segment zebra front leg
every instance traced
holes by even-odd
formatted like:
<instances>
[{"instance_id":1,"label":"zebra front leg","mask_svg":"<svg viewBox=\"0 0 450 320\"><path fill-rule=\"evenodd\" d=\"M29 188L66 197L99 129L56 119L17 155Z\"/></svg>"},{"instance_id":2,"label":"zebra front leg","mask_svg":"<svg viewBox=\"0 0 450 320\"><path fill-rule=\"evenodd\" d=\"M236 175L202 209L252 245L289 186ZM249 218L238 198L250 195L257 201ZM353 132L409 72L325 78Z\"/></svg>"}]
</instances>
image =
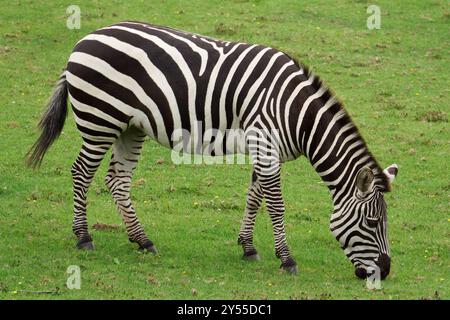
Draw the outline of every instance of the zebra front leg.
<instances>
[{"instance_id":1,"label":"zebra front leg","mask_svg":"<svg viewBox=\"0 0 450 320\"><path fill-rule=\"evenodd\" d=\"M91 236L88 231L88 226L86 214L87 198L87 192L96 171L105 154L111 145L111 143L105 142L105 144L91 144L85 141L79 154L72 166L71 171L73 179L74 205L74 214L72 230L77 237L77 248L82 249L93 250L94 247Z\"/></svg>"},{"instance_id":2,"label":"zebra front leg","mask_svg":"<svg viewBox=\"0 0 450 320\"><path fill-rule=\"evenodd\" d=\"M261 168L258 171L258 177L266 203L267 208L272 222L275 244L275 254L281 261L281 268L292 274L297 274L298 272L297 265L288 248L286 237L284 219L285 207L281 192L280 173L280 166L275 170L268 170L271 172L265 172L267 168Z\"/></svg>"},{"instance_id":3,"label":"zebra front leg","mask_svg":"<svg viewBox=\"0 0 450 320\"><path fill-rule=\"evenodd\" d=\"M239 233L238 244L242 245L244 253L242 258L249 261L257 260L261 260L253 244L253 233L256 216L258 209L260 208L263 197L262 191L260 186L258 182L256 173L253 170L252 176L252 180L248 190L246 203L246 207L244 216Z\"/></svg>"},{"instance_id":4,"label":"zebra front leg","mask_svg":"<svg viewBox=\"0 0 450 320\"><path fill-rule=\"evenodd\" d=\"M264 125L257 121L246 130L246 136L249 153L251 156L256 177L262 191L272 223L275 243L275 254L281 261L281 268L292 274L298 273L297 265L290 252L287 244L285 231L284 218L285 207L281 192L280 172L281 168L279 152L279 137L276 131L265 130Z\"/></svg>"},{"instance_id":5,"label":"zebra front leg","mask_svg":"<svg viewBox=\"0 0 450 320\"><path fill-rule=\"evenodd\" d=\"M130 196L131 183L133 172L137 164L146 135L134 128L128 128L113 145L113 153L108 172L105 178L105 182L112 195L119 212L121 215L125 225L129 240L138 244L140 250L147 250L153 253L158 253L152 241L146 235L133 207Z\"/></svg>"}]
</instances>

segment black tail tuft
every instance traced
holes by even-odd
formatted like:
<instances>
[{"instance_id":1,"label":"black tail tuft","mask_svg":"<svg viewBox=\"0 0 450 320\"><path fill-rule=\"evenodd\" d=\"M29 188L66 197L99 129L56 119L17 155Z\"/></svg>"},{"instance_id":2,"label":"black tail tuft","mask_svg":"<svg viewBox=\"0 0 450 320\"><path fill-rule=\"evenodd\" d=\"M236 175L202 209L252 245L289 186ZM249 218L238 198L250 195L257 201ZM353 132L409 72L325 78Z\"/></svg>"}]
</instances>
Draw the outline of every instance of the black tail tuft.
<instances>
[{"instance_id":1,"label":"black tail tuft","mask_svg":"<svg viewBox=\"0 0 450 320\"><path fill-rule=\"evenodd\" d=\"M27 165L33 168L39 167L47 150L58 137L62 131L67 113L67 99L68 95L66 78L65 76L65 72L62 73L55 87L54 92L48 104L48 107L46 111L43 115L38 125L38 126L41 131L41 135L31 148L27 154Z\"/></svg>"}]
</instances>

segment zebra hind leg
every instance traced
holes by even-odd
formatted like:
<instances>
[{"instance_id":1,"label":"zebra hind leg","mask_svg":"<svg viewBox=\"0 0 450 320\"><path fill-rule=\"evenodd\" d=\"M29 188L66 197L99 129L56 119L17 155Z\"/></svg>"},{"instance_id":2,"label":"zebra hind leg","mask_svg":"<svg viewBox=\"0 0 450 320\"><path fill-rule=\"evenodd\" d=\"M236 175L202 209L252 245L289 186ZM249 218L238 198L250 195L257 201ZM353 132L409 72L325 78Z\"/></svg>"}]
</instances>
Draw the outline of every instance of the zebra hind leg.
<instances>
[{"instance_id":1,"label":"zebra hind leg","mask_svg":"<svg viewBox=\"0 0 450 320\"><path fill-rule=\"evenodd\" d=\"M250 261L261 260L253 244L253 233L256 216L258 209L260 208L263 197L262 191L260 186L257 180L257 174L253 171L252 175L252 179L247 195L245 214L242 222L239 234L238 244L242 245L244 253L242 258L245 260Z\"/></svg>"},{"instance_id":2,"label":"zebra hind leg","mask_svg":"<svg viewBox=\"0 0 450 320\"><path fill-rule=\"evenodd\" d=\"M112 196L125 224L126 230L130 241L139 245L139 249L145 251L149 251L153 253L157 253L155 246L149 239L145 233L141 224L138 219L131 201L130 195L131 183L133 172L138 162L142 146L145 140L146 135L133 126L125 131L113 145L113 153L107 174L105 178L105 183L109 190Z\"/></svg>"},{"instance_id":3,"label":"zebra hind leg","mask_svg":"<svg viewBox=\"0 0 450 320\"><path fill-rule=\"evenodd\" d=\"M111 146L111 142L95 142L85 139L79 154L72 166L71 170L73 181L74 205L74 214L72 230L77 237L77 248L90 250L94 249L92 238L88 231L88 226L86 214L87 198L88 189L97 170L105 154Z\"/></svg>"}]
</instances>

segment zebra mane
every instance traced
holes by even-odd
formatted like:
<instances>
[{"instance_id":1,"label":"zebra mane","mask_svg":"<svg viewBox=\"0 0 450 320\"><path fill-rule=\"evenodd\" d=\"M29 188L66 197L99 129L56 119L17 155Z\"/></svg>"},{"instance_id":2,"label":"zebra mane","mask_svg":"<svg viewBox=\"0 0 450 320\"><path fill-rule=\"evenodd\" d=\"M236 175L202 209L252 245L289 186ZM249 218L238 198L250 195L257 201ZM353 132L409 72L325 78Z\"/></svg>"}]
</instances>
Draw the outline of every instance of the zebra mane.
<instances>
[{"instance_id":1,"label":"zebra mane","mask_svg":"<svg viewBox=\"0 0 450 320\"><path fill-rule=\"evenodd\" d=\"M388 178L383 172L382 168L379 164L376 159L370 151L367 145L365 140L362 136L358 128L347 111L344 107L342 102L330 88L307 66L291 56L287 54L292 60L297 67L304 71L305 76L308 78L311 76L315 77L311 85L315 90L319 90L322 86L326 91L320 98L325 105L328 99L333 98L335 104L344 115L339 121L344 125L349 124L353 127L355 132L362 143L365 151L363 155L367 155L373 164L371 168L374 173L375 177L376 185L380 188L382 192L391 192L391 187Z\"/></svg>"}]
</instances>

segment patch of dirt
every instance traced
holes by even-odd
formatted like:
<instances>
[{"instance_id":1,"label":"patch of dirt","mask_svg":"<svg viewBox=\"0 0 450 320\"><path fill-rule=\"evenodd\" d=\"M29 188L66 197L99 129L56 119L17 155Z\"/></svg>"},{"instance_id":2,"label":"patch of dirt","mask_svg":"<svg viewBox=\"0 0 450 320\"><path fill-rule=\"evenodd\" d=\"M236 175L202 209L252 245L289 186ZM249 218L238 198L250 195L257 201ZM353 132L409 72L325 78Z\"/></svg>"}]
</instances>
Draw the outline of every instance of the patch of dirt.
<instances>
[{"instance_id":1,"label":"patch of dirt","mask_svg":"<svg viewBox=\"0 0 450 320\"><path fill-rule=\"evenodd\" d=\"M220 23L215 26L215 33L219 35L233 35L237 34L240 28L240 26L234 25L229 25L222 23Z\"/></svg>"},{"instance_id":2,"label":"patch of dirt","mask_svg":"<svg viewBox=\"0 0 450 320\"><path fill-rule=\"evenodd\" d=\"M9 46L0 46L0 55L5 54L6 54L12 51L13 48Z\"/></svg>"},{"instance_id":3,"label":"patch of dirt","mask_svg":"<svg viewBox=\"0 0 450 320\"><path fill-rule=\"evenodd\" d=\"M149 275L147 278L147 283L150 284L154 285L159 286L159 282L153 275Z\"/></svg>"},{"instance_id":4,"label":"patch of dirt","mask_svg":"<svg viewBox=\"0 0 450 320\"><path fill-rule=\"evenodd\" d=\"M143 178L139 178L141 179L136 180L133 184L134 187L138 187L144 185L146 182L147 181Z\"/></svg>"},{"instance_id":5,"label":"patch of dirt","mask_svg":"<svg viewBox=\"0 0 450 320\"><path fill-rule=\"evenodd\" d=\"M121 227L118 225L114 225L110 224L100 223L96 222L92 227L93 229L97 231L102 230L111 230L115 231L119 229Z\"/></svg>"},{"instance_id":6,"label":"patch of dirt","mask_svg":"<svg viewBox=\"0 0 450 320\"><path fill-rule=\"evenodd\" d=\"M19 123L15 121L9 121L11 122L7 122L7 124L6 124L8 128L17 128L19 127ZM1 53L1 49L0 47L0 51Z\"/></svg>"},{"instance_id":7,"label":"patch of dirt","mask_svg":"<svg viewBox=\"0 0 450 320\"><path fill-rule=\"evenodd\" d=\"M417 116L416 119L424 122L448 122L447 114L445 112L438 110L431 110L433 111L429 111Z\"/></svg>"}]
</instances>

